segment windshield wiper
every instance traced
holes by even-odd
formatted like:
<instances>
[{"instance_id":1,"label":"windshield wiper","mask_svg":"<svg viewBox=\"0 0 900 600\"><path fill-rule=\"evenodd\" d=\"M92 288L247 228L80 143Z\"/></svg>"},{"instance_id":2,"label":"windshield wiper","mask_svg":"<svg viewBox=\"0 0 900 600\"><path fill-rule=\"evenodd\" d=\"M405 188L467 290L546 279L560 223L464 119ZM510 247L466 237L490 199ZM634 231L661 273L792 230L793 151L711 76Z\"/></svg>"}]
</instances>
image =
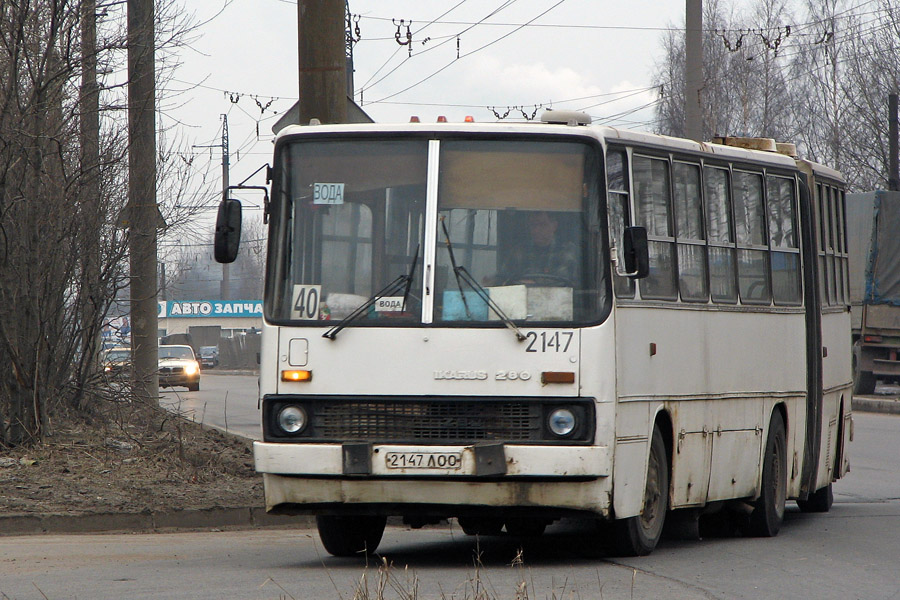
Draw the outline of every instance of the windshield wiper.
<instances>
[{"instance_id":1,"label":"windshield wiper","mask_svg":"<svg viewBox=\"0 0 900 600\"><path fill-rule=\"evenodd\" d=\"M462 282L468 284L479 297L515 335L518 341L523 341L527 338L490 296L488 292L467 270L464 266L457 265L453 249L445 223L445 217L441 217L441 224L445 237L445 242L450 256L451 264L466 314L468 318L472 319L462 286Z\"/></svg>"},{"instance_id":2,"label":"windshield wiper","mask_svg":"<svg viewBox=\"0 0 900 600\"><path fill-rule=\"evenodd\" d=\"M377 292L366 301L338 323L323 334L323 337L334 340L339 332L351 323L359 318L366 313L371 306L379 299L400 290L402 285L404 290L402 310L405 310L407 301L417 264L418 255L420 246L418 244L408 274L400 275L386 286Z\"/></svg>"}]
</instances>

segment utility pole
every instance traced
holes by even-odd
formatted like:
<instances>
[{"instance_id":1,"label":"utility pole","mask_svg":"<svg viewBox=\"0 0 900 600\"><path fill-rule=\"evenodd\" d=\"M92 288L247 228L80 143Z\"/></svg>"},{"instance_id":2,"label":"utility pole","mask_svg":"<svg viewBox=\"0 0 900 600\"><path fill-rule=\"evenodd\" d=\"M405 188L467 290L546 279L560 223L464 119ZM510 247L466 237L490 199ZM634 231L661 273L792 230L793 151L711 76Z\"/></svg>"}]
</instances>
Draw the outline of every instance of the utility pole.
<instances>
[{"instance_id":1,"label":"utility pole","mask_svg":"<svg viewBox=\"0 0 900 600\"><path fill-rule=\"evenodd\" d=\"M685 137L698 141L703 141L702 114L701 110L702 104L701 96L703 85L703 35L702 12L702 0L686 0L685 74L684 120Z\"/></svg>"},{"instance_id":2,"label":"utility pole","mask_svg":"<svg viewBox=\"0 0 900 600\"><path fill-rule=\"evenodd\" d=\"M889 158L889 191L900 191L900 164L898 164L898 146L900 146L900 141L898 141L898 93L891 93L889 96Z\"/></svg>"},{"instance_id":3,"label":"utility pole","mask_svg":"<svg viewBox=\"0 0 900 600\"><path fill-rule=\"evenodd\" d=\"M128 58L128 104L129 160L128 219L130 228L129 243L131 277L130 282L133 371L134 392L138 399L147 402L158 399L157 235L158 213L156 198L156 172L154 0L127 0Z\"/></svg>"},{"instance_id":4,"label":"utility pole","mask_svg":"<svg viewBox=\"0 0 900 600\"><path fill-rule=\"evenodd\" d=\"M229 136L227 114L222 114L223 127L220 145L195 145L194 148L210 148L221 147L222 155L222 198L228 197L228 188L230 184L230 161ZM220 300L228 300L230 292L230 264L226 263L222 263L222 278L220 284Z\"/></svg>"},{"instance_id":5,"label":"utility pole","mask_svg":"<svg viewBox=\"0 0 900 600\"><path fill-rule=\"evenodd\" d=\"M81 8L81 56L82 72L79 96L79 119L81 152L80 161L82 180L80 187L80 200L85 231L98 230L101 224L100 212L99 143L99 87L97 81L96 10L96 0L83 0ZM99 246L89 241L82 250L81 263L85 299L81 310L82 330L81 340L82 352L89 357L96 356L99 350L101 324L98 320L97 301L103 292L100 288ZM95 242L100 236L92 237Z\"/></svg>"},{"instance_id":6,"label":"utility pole","mask_svg":"<svg viewBox=\"0 0 900 600\"><path fill-rule=\"evenodd\" d=\"M308 124L313 117L324 123L347 123L347 61L345 49L345 0L298 0L299 118L300 125Z\"/></svg>"},{"instance_id":7,"label":"utility pole","mask_svg":"<svg viewBox=\"0 0 900 600\"><path fill-rule=\"evenodd\" d=\"M221 143L222 149L222 180L223 198L227 197L230 183L229 173L230 169L229 144L227 114L222 114L223 130ZM222 278L220 286L220 292L221 300L230 300L230 264L222 263Z\"/></svg>"}]
</instances>

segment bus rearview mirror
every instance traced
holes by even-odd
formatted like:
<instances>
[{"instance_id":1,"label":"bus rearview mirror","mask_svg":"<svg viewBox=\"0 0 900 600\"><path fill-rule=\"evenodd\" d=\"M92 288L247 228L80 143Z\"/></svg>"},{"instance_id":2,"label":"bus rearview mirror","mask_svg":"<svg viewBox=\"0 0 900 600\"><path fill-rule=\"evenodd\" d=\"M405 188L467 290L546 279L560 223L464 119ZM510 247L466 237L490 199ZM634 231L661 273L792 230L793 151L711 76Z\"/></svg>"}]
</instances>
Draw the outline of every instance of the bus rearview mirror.
<instances>
[{"instance_id":1,"label":"bus rearview mirror","mask_svg":"<svg viewBox=\"0 0 900 600\"><path fill-rule=\"evenodd\" d=\"M628 227L624 230L623 243L624 256L626 275L631 278L635 279L646 278L649 274L649 252L646 227Z\"/></svg>"},{"instance_id":2,"label":"bus rearview mirror","mask_svg":"<svg viewBox=\"0 0 900 600\"><path fill-rule=\"evenodd\" d=\"M214 256L216 261L220 263L233 263L237 257L240 241L242 218L242 209L241 204L238 200L231 198L225 198L219 204L214 240Z\"/></svg>"}]
</instances>

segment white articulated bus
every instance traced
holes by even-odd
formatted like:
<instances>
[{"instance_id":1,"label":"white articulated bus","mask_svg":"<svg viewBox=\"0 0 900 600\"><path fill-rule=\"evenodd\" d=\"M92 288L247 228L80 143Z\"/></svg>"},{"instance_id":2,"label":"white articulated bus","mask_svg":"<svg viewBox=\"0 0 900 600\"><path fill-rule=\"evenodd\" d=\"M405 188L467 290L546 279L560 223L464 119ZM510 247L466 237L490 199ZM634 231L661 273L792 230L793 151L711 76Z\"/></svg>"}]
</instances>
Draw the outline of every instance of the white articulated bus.
<instances>
[{"instance_id":1,"label":"white articulated bus","mask_svg":"<svg viewBox=\"0 0 900 600\"><path fill-rule=\"evenodd\" d=\"M848 471L847 445L851 435L851 360L843 181L836 171L780 153L693 141L587 125L584 114L549 112L540 124L291 125L277 136L267 209L269 232L260 376L264 440L254 443L255 468L264 475L267 510L283 514L315 514L323 544L335 556L376 550L388 516L401 516L413 526L456 517L466 533L536 535L557 518L586 517L585 539L627 555L647 554L657 545L666 516L691 525L702 511L743 506L747 532L770 537L779 531L787 499L812 512L829 510L833 482ZM216 258L233 261L239 240L240 204L226 197L219 210Z\"/></svg>"}]
</instances>

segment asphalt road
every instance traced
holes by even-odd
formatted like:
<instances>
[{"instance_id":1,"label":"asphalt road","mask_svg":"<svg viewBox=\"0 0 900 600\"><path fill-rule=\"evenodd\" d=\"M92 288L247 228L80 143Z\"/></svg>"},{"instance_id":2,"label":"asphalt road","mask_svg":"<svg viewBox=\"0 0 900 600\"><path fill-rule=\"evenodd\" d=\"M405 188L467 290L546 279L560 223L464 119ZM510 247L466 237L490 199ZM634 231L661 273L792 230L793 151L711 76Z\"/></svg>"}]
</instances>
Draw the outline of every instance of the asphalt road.
<instances>
[{"instance_id":1,"label":"asphalt road","mask_svg":"<svg viewBox=\"0 0 900 600\"><path fill-rule=\"evenodd\" d=\"M208 368L202 372L199 392L189 392L183 387L161 389L161 405L184 416L188 419L253 439L261 439L262 435L260 412L257 405L258 391L258 381L255 375L226 374Z\"/></svg>"},{"instance_id":2,"label":"asphalt road","mask_svg":"<svg viewBox=\"0 0 900 600\"><path fill-rule=\"evenodd\" d=\"M577 556L562 523L529 545L512 538L485 538L478 543L463 535L455 524L420 530L389 526L378 552L393 568L386 574L379 572L377 560L339 559L325 555L314 531L294 529L135 535L91 535L0 537L0 599L119 598L206 598L327 599L352 598L361 578L367 583L368 597L375 599L380 577L388 577L386 598L407 598L415 587L420 598L514 598L523 585L528 598L680 599L745 598L900 599L900 573L897 568L900 508L900 416L855 413L855 440L851 448L851 474L835 486L835 505L828 514L804 515L791 506L780 536L772 539L749 539L726 535L688 542L665 540L651 556L637 559L590 560ZM213 394L219 380L229 393L228 422L233 423L232 398L237 396L237 377L217 376L204 379L203 389ZM216 412L206 400L206 419Z\"/></svg>"}]
</instances>

